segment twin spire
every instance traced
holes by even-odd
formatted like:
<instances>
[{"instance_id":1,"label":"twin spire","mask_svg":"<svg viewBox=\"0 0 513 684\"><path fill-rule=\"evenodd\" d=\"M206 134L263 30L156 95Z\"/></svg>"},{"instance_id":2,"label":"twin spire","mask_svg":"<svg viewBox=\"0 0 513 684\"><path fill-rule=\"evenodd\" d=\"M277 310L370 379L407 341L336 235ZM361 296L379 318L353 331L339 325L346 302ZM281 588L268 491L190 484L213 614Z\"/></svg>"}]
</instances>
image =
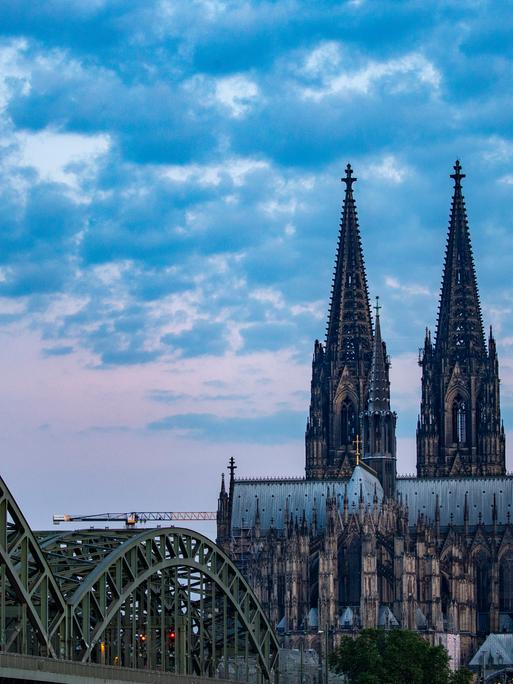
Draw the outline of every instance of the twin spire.
<instances>
[{"instance_id":1,"label":"twin spire","mask_svg":"<svg viewBox=\"0 0 513 684\"><path fill-rule=\"evenodd\" d=\"M455 183L451 209L439 308L436 332L435 353L439 356L445 356L450 363L461 362L474 358L484 358L486 351L481 311L464 197L462 192L461 181L466 175L461 173L462 168L458 159L454 166L454 172L451 176Z\"/></svg>"},{"instance_id":2,"label":"twin spire","mask_svg":"<svg viewBox=\"0 0 513 684\"><path fill-rule=\"evenodd\" d=\"M395 461L395 414L390 409L389 365L381 335L378 303L373 329L361 239L353 187L356 179L349 163L342 179L345 189L328 318L325 348L316 340L312 365L312 396L306 434L306 470L308 479L348 477L356 462L355 439L363 436L365 459L383 467L383 480L393 486L390 462ZM428 335L421 362L423 366L421 418L417 434L418 468L420 476L431 476L439 471L439 460L444 475L452 474L460 459L470 454L476 463L471 464L476 472L483 466L477 463L477 454L487 454L502 467L503 438L500 434L500 416L498 388L498 370L493 340L487 353L466 211L461 185L464 177L460 162L456 161L453 174L454 186L435 342ZM481 387L482 396L477 396L472 387ZM472 422L475 416L479 417L478 425Z\"/></svg>"},{"instance_id":3,"label":"twin spire","mask_svg":"<svg viewBox=\"0 0 513 684\"><path fill-rule=\"evenodd\" d=\"M376 298L375 317L375 332L373 336L366 275L355 201L353 194L353 184L358 180L353 175L352 166L348 164L342 181L346 186L329 314L326 347L328 354L339 370L349 366L369 379L368 392L369 410L390 410L389 387L384 348L381 337L379 309L379 297Z\"/></svg>"},{"instance_id":4,"label":"twin spire","mask_svg":"<svg viewBox=\"0 0 513 684\"><path fill-rule=\"evenodd\" d=\"M375 355L368 291L356 206L353 194L353 185L357 179L353 174L352 166L348 163L342 182L346 185L327 327L326 350L331 363L340 370L346 366L354 368L358 374L369 370L371 358ZM458 159L451 177L454 181L454 187L436 332L435 353L446 357L452 362L485 357L486 348L473 255L461 182L465 177ZM379 353L376 362L379 367L376 372L383 376L385 364ZM379 334L379 309L376 316L376 333Z\"/></svg>"},{"instance_id":5,"label":"twin spire","mask_svg":"<svg viewBox=\"0 0 513 684\"><path fill-rule=\"evenodd\" d=\"M326 349L331 363L339 369L349 366L358 373L363 370L362 365L369 367L372 350L372 328L366 276L356 206L353 194L353 185L356 181L350 164L347 164L345 177L341 179L346 187L342 213L327 328Z\"/></svg>"}]
</instances>

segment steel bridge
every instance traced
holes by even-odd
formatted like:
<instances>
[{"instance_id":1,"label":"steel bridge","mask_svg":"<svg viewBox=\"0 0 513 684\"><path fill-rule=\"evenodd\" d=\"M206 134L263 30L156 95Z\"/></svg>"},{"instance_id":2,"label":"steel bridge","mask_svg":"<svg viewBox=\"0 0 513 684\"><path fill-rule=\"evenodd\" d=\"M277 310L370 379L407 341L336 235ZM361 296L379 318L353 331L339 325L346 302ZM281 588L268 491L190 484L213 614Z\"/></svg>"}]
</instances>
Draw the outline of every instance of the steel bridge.
<instances>
[{"instance_id":1,"label":"steel bridge","mask_svg":"<svg viewBox=\"0 0 513 684\"><path fill-rule=\"evenodd\" d=\"M33 532L4 482L0 478L0 652L139 669L151 669L187 675L248 679L252 666L258 679L273 680L277 671L278 645L275 635L251 589L227 555L209 539L191 530L173 527L144 530L89 530L54 532Z\"/></svg>"}]
</instances>

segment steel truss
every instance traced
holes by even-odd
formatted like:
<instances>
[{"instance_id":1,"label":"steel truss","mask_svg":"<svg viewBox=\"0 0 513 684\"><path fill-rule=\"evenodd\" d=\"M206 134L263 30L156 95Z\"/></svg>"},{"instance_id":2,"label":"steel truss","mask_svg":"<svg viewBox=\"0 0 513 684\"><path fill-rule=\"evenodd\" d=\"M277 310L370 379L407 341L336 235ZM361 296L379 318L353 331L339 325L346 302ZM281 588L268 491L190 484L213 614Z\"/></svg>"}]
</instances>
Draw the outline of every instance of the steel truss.
<instances>
[{"instance_id":1,"label":"steel truss","mask_svg":"<svg viewBox=\"0 0 513 684\"><path fill-rule=\"evenodd\" d=\"M1 479L0 530L0 623L2 627L1 650L141 668L160 669L183 674L235 676L239 680L247 678L250 663L254 663L264 679L269 680L277 669L278 645L274 634L251 589L230 559L209 539L191 530L176 528L146 530L138 533L130 530L84 530L59 534L49 532L33 534Z\"/></svg>"}]
</instances>

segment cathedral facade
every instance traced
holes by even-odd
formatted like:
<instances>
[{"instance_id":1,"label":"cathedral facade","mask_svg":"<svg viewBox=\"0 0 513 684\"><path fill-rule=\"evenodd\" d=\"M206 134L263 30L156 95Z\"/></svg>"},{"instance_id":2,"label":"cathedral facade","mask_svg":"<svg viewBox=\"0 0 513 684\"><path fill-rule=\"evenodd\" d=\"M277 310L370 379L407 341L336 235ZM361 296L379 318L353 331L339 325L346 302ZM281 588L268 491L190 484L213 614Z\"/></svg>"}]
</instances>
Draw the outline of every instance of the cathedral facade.
<instances>
[{"instance_id":1,"label":"cathedral facade","mask_svg":"<svg viewBox=\"0 0 513 684\"><path fill-rule=\"evenodd\" d=\"M311 400L305 436L306 452L305 479L236 479L233 458L227 487L223 477L218 505L218 541L242 568L276 628L288 634L330 634L332 638L368 627L401 627L426 632L438 643L447 643L447 638L456 635L466 662L481 639L490 632L513 632L513 477L506 475L504 427L501 420L498 359L492 329L486 342L462 185L461 165L457 160L452 177L454 186L435 339L427 329L419 360L422 370L422 394L417 430L417 477L396 476L396 414L390 404L389 357L381 335L379 302L372 317L353 187L356 179L349 164L346 170L344 199L325 344L315 340L312 365Z\"/></svg>"}]
</instances>

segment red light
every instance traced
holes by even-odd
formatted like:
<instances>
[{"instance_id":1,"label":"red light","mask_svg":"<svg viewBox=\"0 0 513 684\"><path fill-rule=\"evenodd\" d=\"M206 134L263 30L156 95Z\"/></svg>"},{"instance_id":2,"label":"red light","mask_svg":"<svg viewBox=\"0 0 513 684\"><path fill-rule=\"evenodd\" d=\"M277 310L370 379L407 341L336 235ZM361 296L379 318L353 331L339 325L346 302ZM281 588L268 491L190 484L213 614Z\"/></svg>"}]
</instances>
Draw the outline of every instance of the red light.
<instances>
[{"instance_id":1,"label":"red light","mask_svg":"<svg viewBox=\"0 0 513 684\"><path fill-rule=\"evenodd\" d=\"M170 640L174 640L176 636L176 633L174 631L170 631L168 635L168 636Z\"/></svg>"}]
</instances>

